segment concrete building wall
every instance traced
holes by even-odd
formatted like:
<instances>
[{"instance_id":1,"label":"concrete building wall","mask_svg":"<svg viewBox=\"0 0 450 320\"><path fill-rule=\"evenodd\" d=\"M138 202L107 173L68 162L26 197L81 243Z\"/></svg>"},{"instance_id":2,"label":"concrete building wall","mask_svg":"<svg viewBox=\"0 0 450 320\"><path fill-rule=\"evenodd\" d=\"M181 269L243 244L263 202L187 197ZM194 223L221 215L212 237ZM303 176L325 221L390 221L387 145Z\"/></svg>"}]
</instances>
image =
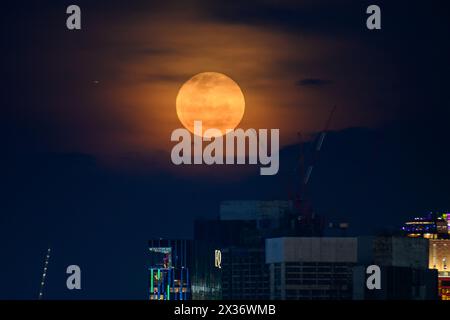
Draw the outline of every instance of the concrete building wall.
<instances>
[{"instance_id":1,"label":"concrete building wall","mask_svg":"<svg viewBox=\"0 0 450 320\"><path fill-rule=\"evenodd\" d=\"M293 237L284 237L278 238L266 239L266 263L297 262L344 262L357 263L357 238L345 238Z\"/></svg>"},{"instance_id":2,"label":"concrete building wall","mask_svg":"<svg viewBox=\"0 0 450 320\"><path fill-rule=\"evenodd\" d=\"M381 266L408 267L420 269L427 269L429 256L428 239L418 238L394 237L390 236L388 237L376 237L374 240L374 263Z\"/></svg>"},{"instance_id":3,"label":"concrete building wall","mask_svg":"<svg viewBox=\"0 0 450 320\"><path fill-rule=\"evenodd\" d=\"M270 299L306 299L351 299L352 281L352 269L357 261L357 238L330 238L308 237L283 237L266 239L266 262L269 266L270 274Z\"/></svg>"},{"instance_id":4,"label":"concrete building wall","mask_svg":"<svg viewBox=\"0 0 450 320\"><path fill-rule=\"evenodd\" d=\"M374 258L374 249L373 251L374 245L374 236L361 236L357 238L358 246L357 253L358 251L358 264L368 265L373 264Z\"/></svg>"}]
</instances>

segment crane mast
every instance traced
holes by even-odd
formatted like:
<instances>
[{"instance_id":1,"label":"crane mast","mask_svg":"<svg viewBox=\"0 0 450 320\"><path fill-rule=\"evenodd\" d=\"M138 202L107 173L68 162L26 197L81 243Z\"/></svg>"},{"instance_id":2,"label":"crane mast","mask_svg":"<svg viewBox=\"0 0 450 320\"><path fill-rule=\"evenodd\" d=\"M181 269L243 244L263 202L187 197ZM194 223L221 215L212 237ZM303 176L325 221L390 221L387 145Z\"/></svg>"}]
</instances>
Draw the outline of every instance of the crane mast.
<instances>
[{"instance_id":1,"label":"crane mast","mask_svg":"<svg viewBox=\"0 0 450 320\"><path fill-rule=\"evenodd\" d=\"M336 109L335 105L331 111L324 128L318 137L313 153L311 164L305 169L304 148L301 133L298 133L300 150L300 158L298 163L300 175L300 186L295 201L297 212L297 220L298 230L301 234L308 235L318 235L322 234L324 223L323 219L315 215L311 204L307 198L307 185L310 180L313 169L317 161L325 138L330 126L333 115Z\"/></svg>"},{"instance_id":2,"label":"crane mast","mask_svg":"<svg viewBox=\"0 0 450 320\"><path fill-rule=\"evenodd\" d=\"M51 250L52 249L48 248L44 263L43 271L41 280L39 293L38 300L42 300L43 296L43 292L45 284L45 282L47 274L48 267L50 256Z\"/></svg>"}]
</instances>

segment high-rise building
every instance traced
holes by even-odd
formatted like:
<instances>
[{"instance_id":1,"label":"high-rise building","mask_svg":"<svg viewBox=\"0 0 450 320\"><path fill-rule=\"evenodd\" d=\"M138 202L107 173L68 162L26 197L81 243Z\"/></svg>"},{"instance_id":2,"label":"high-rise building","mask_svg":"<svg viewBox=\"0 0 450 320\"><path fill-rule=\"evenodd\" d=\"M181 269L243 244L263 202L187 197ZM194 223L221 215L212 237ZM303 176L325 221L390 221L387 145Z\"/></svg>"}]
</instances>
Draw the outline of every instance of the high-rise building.
<instances>
[{"instance_id":1,"label":"high-rise building","mask_svg":"<svg viewBox=\"0 0 450 320\"><path fill-rule=\"evenodd\" d=\"M148 269L149 273L149 300L186 300L191 299L191 289L190 278L192 241L188 240L179 240L158 239L149 241L149 265Z\"/></svg>"},{"instance_id":2,"label":"high-rise building","mask_svg":"<svg viewBox=\"0 0 450 320\"><path fill-rule=\"evenodd\" d=\"M372 238L371 247L367 248L372 250L373 256L373 263L380 266L407 267L417 269L428 269L428 254L429 256L428 240L419 238L414 239L392 236L378 236Z\"/></svg>"},{"instance_id":3,"label":"high-rise building","mask_svg":"<svg viewBox=\"0 0 450 320\"><path fill-rule=\"evenodd\" d=\"M439 276L439 280L438 284L439 295L442 300L450 300L450 239L434 239L429 241L429 268L437 270Z\"/></svg>"},{"instance_id":4,"label":"high-rise building","mask_svg":"<svg viewBox=\"0 0 450 320\"><path fill-rule=\"evenodd\" d=\"M269 297L269 276L268 267L265 263L265 255L264 246L258 247L229 247L221 250L221 268L222 298L230 300L267 300Z\"/></svg>"},{"instance_id":5,"label":"high-rise building","mask_svg":"<svg viewBox=\"0 0 450 320\"><path fill-rule=\"evenodd\" d=\"M192 293L194 299L269 299L268 284L268 267L265 263L265 238L271 235L287 233L292 229L289 221L292 217L292 202L288 201L225 201L221 203L219 219L213 220L196 220L194 226L194 252L195 258L192 276ZM217 262L220 256L220 263Z\"/></svg>"},{"instance_id":6,"label":"high-rise building","mask_svg":"<svg viewBox=\"0 0 450 320\"><path fill-rule=\"evenodd\" d=\"M357 262L357 238L300 237L283 237L266 239L266 262L269 266L270 274L270 298L283 300L294 299L352 299L352 271Z\"/></svg>"},{"instance_id":7,"label":"high-rise building","mask_svg":"<svg viewBox=\"0 0 450 320\"><path fill-rule=\"evenodd\" d=\"M244 250L255 248L264 249L261 245L261 238L258 232L255 221L249 220L196 220L194 224L194 236L193 251L195 258L193 263L192 278L192 287L193 299L224 299L222 287L233 288L227 285L228 278L222 274L226 275L229 267L233 267L233 257L229 252L236 252L229 250L240 248ZM231 294L228 288L225 293L227 297Z\"/></svg>"},{"instance_id":8,"label":"high-rise building","mask_svg":"<svg viewBox=\"0 0 450 320\"><path fill-rule=\"evenodd\" d=\"M355 267L353 272L354 276L353 281L353 300L437 300L437 274L436 270L418 269L408 267L390 266L388 265L380 266L381 289L368 290L366 283L367 276L366 269L366 265Z\"/></svg>"},{"instance_id":9,"label":"high-rise building","mask_svg":"<svg viewBox=\"0 0 450 320\"><path fill-rule=\"evenodd\" d=\"M353 284L353 299L360 300L365 299L388 300L394 299L399 300L433 300L437 299L437 271L428 269L428 261L429 251L427 239L389 236L378 236L376 237L362 237L358 238L358 266L354 267ZM381 289L369 290L366 285L367 274L365 269L370 265L375 265L380 267L381 275Z\"/></svg>"}]
</instances>

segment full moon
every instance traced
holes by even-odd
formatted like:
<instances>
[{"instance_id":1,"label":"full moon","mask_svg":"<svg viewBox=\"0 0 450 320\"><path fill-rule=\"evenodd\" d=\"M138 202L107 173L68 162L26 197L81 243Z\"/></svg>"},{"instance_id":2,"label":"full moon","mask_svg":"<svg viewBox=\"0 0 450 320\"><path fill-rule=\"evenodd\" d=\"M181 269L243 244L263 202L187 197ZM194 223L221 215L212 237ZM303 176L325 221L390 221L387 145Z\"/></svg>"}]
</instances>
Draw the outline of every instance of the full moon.
<instances>
[{"instance_id":1,"label":"full moon","mask_svg":"<svg viewBox=\"0 0 450 320\"><path fill-rule=\"evenodd\" d=\"M204 72L196 75L191 78L183 84L178 93L176 100L176 108L178 117L185 128L194 134L194 121L202 121L203 132L208 129L213 128L220 130L223 136L227 129L234 129L240 122L243 116L245 108L245 102L243 94L237 83L229 77L221 73L213 72Z\"/></svg>"}]
</instances>

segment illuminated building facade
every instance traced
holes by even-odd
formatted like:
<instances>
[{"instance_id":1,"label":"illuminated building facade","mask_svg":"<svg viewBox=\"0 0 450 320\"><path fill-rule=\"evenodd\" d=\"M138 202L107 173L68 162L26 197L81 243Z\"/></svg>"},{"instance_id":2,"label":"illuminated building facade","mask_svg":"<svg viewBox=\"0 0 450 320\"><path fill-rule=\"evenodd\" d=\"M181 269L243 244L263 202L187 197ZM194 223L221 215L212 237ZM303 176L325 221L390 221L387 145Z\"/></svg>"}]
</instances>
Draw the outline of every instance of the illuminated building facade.
<instances>
[{"instance_id":1,"label":"illuminated building facade","mask_svg":"<svg viewBox=\"0 0 450 320\"><path fill-rule=\"evenodd\" d=\"M446 239L450 238L450 213L430 213L425 217L417 217L410 221L406 222L402 228L402 230L406 235L406 236L415 238L420 237L431 239Z\"/></svg>"},{"instance_id":2,"label":"illuminated building facade","mask_svg":"<svg viewBox=\"0 0 450 320\"><path fill-rule=\"evenodd\" d=\"M412 237L416 238L421 237L429 239L429 254L428 265L429 269L435 269L438 273L438 289L439 297L443 300L450 300L450 267L449 263L450 255L450 213L445 213L439 214L431 213L426 217L420 218L416 218L412 221L406 222L402 229L408 237Z\"/></svg>"},{"instance_id":3,"label":"illuminated building facade","mask_svg":"<svg viewBox=\"0 0 450 320\"><path fill-rule=\"evenodd\" d=\"M450 301L450 277L439 277L438 288L439 286L439 296L441 300Z\"/></svg>"},{"instance_id":4,"label":"illuminated building facade","mask_svg":"<svg viewBox=\"0 0 450 320\"><path fill-rule=\"evenodd\" d=\"M439 295L442 300L450 300L450 239L434 239L429 241L429 268L438 270L439 275Z\"/></svg>"},{"instance_id":5,"label":"illuminated building facade","mask_svg":"<svg viewBox=\"0 0 450 320\"><path fill-rule=\"evenodd\" d=\"M191 262L191 250L192 242L188 240L178 240L159 239L157 240L149 240L149 300L187 300L191 299L191 288L189 274Z\"/></svg>"},{"instance_id":6,"label":"illuminated building facade","mask_svg":"<svg viewBox=\"0 0 450 320\"><path fill-rule=\"evenodd\" d=\"M444 275L446 276L450 276L450 239L437 239L429 241L429 269L436 269Z\"/></svg>"}]
</instances>

